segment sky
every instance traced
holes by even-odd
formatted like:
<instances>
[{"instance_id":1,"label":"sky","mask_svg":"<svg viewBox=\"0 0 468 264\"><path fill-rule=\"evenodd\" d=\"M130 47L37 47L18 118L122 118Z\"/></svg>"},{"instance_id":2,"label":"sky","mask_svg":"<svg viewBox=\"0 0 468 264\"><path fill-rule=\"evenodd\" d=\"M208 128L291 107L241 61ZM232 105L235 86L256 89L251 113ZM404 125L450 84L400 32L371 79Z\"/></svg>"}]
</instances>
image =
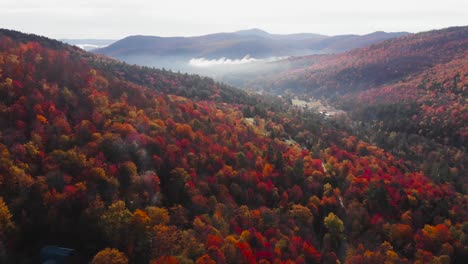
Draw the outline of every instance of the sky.
<instances>
[{"instance_id":1,"label":"sky","mask_svg":"<svg viewBox=\"0 0 468 264\"><path fill-rule=\"evenodd\" d=\"M398 31L418 32L454 26L468 26L468 0L394 0L390 1L366 0L231 0L128 0L0 0L0 28L12 29L59 39L67 38L84 39L82 38L118 39L131 35L184 36L195 36L218 32L231 32L244 29L259 28L272 33L282 34L306 32L328 35L353 34L365 34L377 31L393 32Z\"/></svg>"}]
</instances>

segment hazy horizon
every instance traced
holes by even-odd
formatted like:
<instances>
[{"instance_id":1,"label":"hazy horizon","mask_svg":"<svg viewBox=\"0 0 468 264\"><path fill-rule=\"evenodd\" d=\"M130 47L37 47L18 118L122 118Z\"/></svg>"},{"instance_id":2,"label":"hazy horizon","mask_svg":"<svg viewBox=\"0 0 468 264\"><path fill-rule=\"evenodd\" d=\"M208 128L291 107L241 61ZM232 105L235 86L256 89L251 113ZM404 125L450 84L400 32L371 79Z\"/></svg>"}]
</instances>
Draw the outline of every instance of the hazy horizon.
<instances>
[{"instance_id":1,"label":"hazy horizon","mask_svg":"<svg viewBox=\"0 0 468 264\"><path fill-rule=\"evenodd\" d=\"M315 4L304 0L294 0L286 2L257 1L253 2L242 0L234 2L207 0L192 2L177 0L169 2L136 0L129 2L117 2L106 0L71 2L52 0L35 1L29 0L19 0L5 3L0 11L0 27L36 34L58 39L120 39L130 35L183 36L197 36L220 32L232 32L245 29L258 28L274 34L313 33L328 35L357 34L362 35L377 31L396 32L406 31L412 33L455 26L468 26L468 2L459 0L435 1L411 1L398 0L391 2L378 3L374 1L364 0L345 2L334 0Z\"/></svg>"}]
</instances>

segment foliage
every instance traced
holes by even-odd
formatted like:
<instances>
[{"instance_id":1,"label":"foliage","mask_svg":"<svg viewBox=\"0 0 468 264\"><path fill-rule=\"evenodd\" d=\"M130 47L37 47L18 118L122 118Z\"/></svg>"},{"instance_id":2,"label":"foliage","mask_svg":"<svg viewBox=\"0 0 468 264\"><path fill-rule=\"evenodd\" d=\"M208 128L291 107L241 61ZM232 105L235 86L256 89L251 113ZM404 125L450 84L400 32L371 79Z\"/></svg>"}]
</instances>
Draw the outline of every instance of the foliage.
<instances>
[{"instance_id":1,"label":"foliage","mask_svg":"<svg viewBox=\"0 0 468 264\"><path fill-rule=\"evenodd\" d=\"M404 160L356 136L341 122L311 112L288 108L285 100L253 97L232 88L217 84L209 79L126 65L64 46L53 46L48 40L0 30L0 197L0 223L4 231L15 225L18 233L14 240L1 239L0 247L6 248L13 262L28 262L36 249L48 242L76 249L77 254L87 262L102 248L113 247L97 254L117 257L132 263L312 263L346 261L353 263L383 263L444 261L462 259L466 254L468 208L466 195L449 181L436 182ZM451 164L449 174L464 174L463 166ZM396 108L375 110L383 115Z\"/></svg>"},{"instance_id":2,"label":"foliage","mask_svg":"<svg viewBox=\"0 0 468 264\"><path fill-rule=\"evenodd\" d=\"M126 256L121 252L116 249L109 248L105 248L107 249L102 250L96 254L92 261L92 264L107 264L111 263L120 264L127 264L128 260Z\"/></svg>"}]
</instances>

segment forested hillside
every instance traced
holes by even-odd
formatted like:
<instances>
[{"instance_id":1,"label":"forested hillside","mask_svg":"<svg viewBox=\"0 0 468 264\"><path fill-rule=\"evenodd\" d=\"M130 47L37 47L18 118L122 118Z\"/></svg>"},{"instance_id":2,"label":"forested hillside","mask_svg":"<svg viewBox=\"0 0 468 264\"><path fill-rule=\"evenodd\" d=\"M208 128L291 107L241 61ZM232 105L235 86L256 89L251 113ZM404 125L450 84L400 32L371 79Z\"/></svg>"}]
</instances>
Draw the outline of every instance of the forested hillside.
<instances>
[{"instance_id":1,"label":"forested hillside","mask_svg":"<svg viewBox=\"0 0 468 264\"><path fill-rule=\"evenodd\" d=\"M419 74L436 66L465 58L468 44L468 27L455 27L445 29L426 32L399 37L384 41L370 46L331 56L320 56L314 55L307 57L300 57L295 59L292 64L292 68L274 76L263 76L271 87L264 86L266 90L275 90L282 91L287 90L297 93L307 93L317 95L331 95L335 94L342 95L347 93L365 90L378 87L382 85L401 81L415 74Z\"/></svg>"},{"instance_id":2,"label":"forested hillside","mask_svg":"<svg viewBox=\"0 0 468 264\"><path fill-rule=\"evenodd\" d=\"M437 182L451 182L466 194L467 188L466 175L468 131L468 110L467 106L468 88L468 27L464 26L425 32L393 39L364 48L341 54L303 57L290 59L283 62L289 66L289 70L273 75L265 75L252 82L252 88L279 94L287 93L297 96L323 98L336 107L347 112L349 117L345 122L348 130L369 142L375 144L412 163L411 167L417 170L422 170Z\"/></svg>"},{"instance_id":3,"label":"forested hillside","mask_svg":"<svg viewBox=\"0 0 468 264\"><path fill-rule=\"evenodd\" d=\"M423 173L408 166L408 162L360 139L336 120L328 120L317 114L292 108L285 101L251 96L234 88L219 84L207 78L127 65L104 57L94 55L49 39L0 29L0 259L7 263L38 263L40 249L47 244L76 249L75 263L128 263L335 263L339 260L348 263L463 263L468 257L468 197L448 181L436 183Z\"/></svg>"}]
</instances>

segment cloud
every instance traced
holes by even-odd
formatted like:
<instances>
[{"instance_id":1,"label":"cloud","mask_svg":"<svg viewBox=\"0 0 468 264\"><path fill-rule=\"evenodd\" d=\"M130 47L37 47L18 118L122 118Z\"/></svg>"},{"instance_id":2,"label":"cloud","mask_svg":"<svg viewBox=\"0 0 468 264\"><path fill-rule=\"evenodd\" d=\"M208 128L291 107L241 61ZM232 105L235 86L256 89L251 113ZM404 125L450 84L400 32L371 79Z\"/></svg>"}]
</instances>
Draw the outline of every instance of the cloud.
<instances>
[{"instance_id":1,"label":"cloud","mask_svg":"<svg viewBox=\"0 0 468 264\"><path fill-rule=\"evenodd\" d=\"M253 63L259 61L258 59L252 58L248 55L247 55L240 59L227 59L223 57L219 59L215 59L211 60L203 58L193 58L189 61L189 65L197 67L209 67L223 65L236 65Z\"/></svg>"},{"instance_id":2,"label":"cloud","mask_svg":"<svg viewBox=\"0 0 468 264\"><path fill-rule=\"evenodd\" d=\"M250 55L246 55L241 59L228 59L224 57L217 59L211 59L213 60L202 58L193 58L189 61L189 65L191 66L203 68L218 66L240 65L251 64L265 62L270 62L286 58L284 57L273 57L266 59L258 59L250 57Z\"/></svg>"},{"instance_id":3,"label":"cloud","mask_svg":"<svg viewBox=\"0 0 468 264\"><path fill-rule=\"evenodd\" d=\"M100 48L106 47L108 45L103 45L87 44L76 44L76 46L84 50L90 50Z\"/></svg>"}]
</instances>

